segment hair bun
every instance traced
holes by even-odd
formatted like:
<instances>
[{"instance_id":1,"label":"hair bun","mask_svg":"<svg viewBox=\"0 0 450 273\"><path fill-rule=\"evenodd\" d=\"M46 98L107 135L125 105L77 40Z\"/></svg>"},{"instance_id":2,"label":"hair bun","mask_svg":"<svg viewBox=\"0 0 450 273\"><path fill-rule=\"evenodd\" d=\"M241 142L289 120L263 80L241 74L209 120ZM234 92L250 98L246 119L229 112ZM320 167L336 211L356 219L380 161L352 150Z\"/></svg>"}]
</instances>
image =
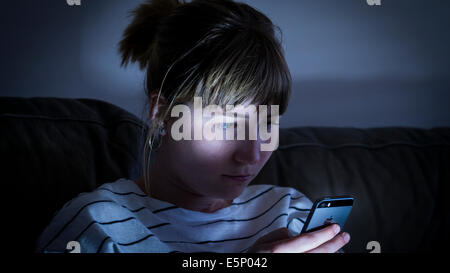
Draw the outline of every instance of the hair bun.
<instances>
[{"instance_id":1,"label":"hair bun","mask_svg":"<svg viewBox=\"0 0 450 273\"><path fill-rule=\"evenodd\" d=\"M119 44L119 50L122 57L121 66L126 66L130 62L139 62L141 70L146 68L151 53L154 48L154 43L159 23L172 12L175 8L181 4L178 0L148 0L130 12L130 16L134 16L132 21L125 30L122 39Z\"/></svg>"}]
</instances>

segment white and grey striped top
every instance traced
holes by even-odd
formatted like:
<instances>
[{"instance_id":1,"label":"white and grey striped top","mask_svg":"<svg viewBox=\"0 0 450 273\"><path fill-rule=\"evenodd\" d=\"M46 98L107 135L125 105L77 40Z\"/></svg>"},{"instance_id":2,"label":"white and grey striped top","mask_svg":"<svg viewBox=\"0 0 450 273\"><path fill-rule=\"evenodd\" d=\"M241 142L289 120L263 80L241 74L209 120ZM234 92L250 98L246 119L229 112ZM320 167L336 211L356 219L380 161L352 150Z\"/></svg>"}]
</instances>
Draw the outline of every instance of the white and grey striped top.
<instances>
[{"instance_id":1,"label":"white and grey striped top","mask_svg":"<svg viewBox=\"0 0 450 273\"><path fill-rule=\"evenodd\" d=\"M292 188L269 185L251 185L229 206L211 213L198 212L181 208L169 203L149 197L131 180L122 178L115 182L104 184L92 192L82 193L64 205L55 215L52 221L37 239L37 252L65 252L69 241L78 241L82 253L116 252L151 253L183 252L187 253L202 252L219 252L234 253L245 252L259 238L269 232L282 227L287 227L293 236L298 234L301 230L312 205L311 201L303 194Z\"/></svg>"}]
</instances>

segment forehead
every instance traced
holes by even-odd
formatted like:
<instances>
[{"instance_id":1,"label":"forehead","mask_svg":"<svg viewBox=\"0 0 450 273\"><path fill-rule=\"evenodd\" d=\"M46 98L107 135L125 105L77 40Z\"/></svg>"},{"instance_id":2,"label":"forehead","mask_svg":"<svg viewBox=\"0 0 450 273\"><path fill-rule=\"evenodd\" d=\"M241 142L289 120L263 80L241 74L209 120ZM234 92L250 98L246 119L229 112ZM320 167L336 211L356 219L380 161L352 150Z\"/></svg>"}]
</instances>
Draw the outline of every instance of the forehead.
<instances>
[{"instance_id":1,"label":"forehead","mask_svg":"<svg viewBox=\"0 0 450 273\"><path fill-rule=\"evenodd\" d=\"M250 115L254 115L259 113L264 114L271 113L271 105L263 105L252 103L251 101L247 101L243 104L229 105L225 105L221 106L217 105L208 105L200 106L201 104L195 105L202 109L209 108L210 110L216 113L221 111L222 115L232 116L237 115L235 116L244 118ZM195 110L199 110L194 107L194 103L192 101L184 103L184 104L189 107L192 114Z\"/></svg>"}]
</instances>

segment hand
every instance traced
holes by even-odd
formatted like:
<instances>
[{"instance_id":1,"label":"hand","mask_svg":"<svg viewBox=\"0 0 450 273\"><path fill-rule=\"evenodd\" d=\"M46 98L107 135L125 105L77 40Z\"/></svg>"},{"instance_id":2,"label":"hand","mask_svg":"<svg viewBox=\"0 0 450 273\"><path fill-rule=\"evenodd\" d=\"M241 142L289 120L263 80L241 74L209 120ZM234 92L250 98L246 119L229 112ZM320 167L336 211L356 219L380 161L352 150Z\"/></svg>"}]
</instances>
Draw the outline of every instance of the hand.
<instances>
[{"instance_id":1,"label":"hand","mask_svg":"<svg viewBox=\"0 0 450 273\"><path fill-rule=\"evenodd\" d=\"M291 237L287 228L281 228L273 231L258 239L253 246L249 248L248 252L259 253L335 253L341 248L349 242L350 238L349 234L345 232L339 234L340 228L338 224L333 224L316 231L302 234L292 237Z\"/></svg>"}]
</instances>

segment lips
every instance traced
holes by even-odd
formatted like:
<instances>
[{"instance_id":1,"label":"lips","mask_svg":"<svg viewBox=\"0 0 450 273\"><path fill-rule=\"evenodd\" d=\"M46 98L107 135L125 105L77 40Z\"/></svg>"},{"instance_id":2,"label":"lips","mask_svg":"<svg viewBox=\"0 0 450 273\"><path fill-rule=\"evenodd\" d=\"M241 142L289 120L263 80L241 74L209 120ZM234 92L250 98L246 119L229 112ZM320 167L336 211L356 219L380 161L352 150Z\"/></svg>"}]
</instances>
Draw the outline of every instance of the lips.
<instances>
[{"instance_id":1,"label":"lips","mask_svg":"<svg viewBox=\"0 0 450 273\"><path fill-rule=\"evenodd\" d=\"M223 175L223 176L235 181L242 182L244 182L250 179L253 175L249 174L245 174L243 175Z\"/></svg>"}]
</instances>

